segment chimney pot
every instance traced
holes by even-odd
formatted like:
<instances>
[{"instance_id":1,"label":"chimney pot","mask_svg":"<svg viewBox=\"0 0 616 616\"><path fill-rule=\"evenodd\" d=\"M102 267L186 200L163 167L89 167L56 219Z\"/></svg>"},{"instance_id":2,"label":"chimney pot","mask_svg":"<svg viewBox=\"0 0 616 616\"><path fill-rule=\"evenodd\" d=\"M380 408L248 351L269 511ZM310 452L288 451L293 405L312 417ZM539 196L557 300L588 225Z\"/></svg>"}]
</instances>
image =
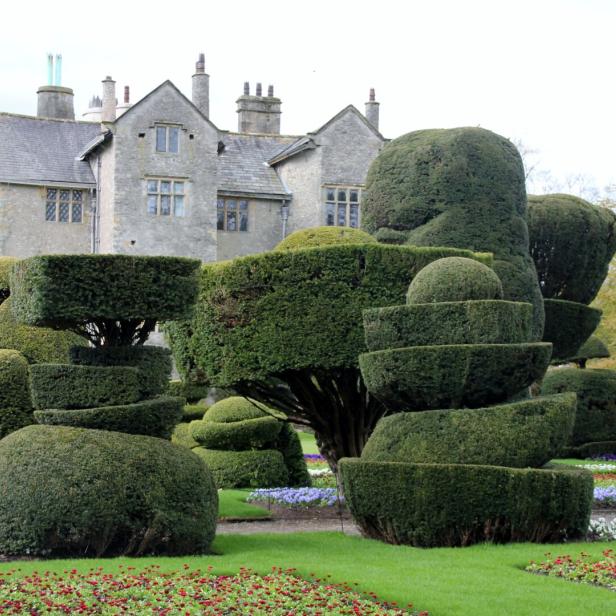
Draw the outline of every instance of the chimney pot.
<instances>
[{"instance_id":1,"label":"chimney pot","mask_svg":"<svg viewBox=\"0 0 616 616\"><path fill-rule=\"evenodd\" d=\"M130 100L130 89L128 85L126 86L124 86L124 102L125 104L129 104Z\"/></svg>"},{"instance_id":2,"label":"chimney pot","mask_svg":"<svg viewBox=\"0 0 616 616\"><path fill-rule=\"evenodd\" d=\"M244 95L250 95L250 85L248 81L244 82Z\"/></svg>"},{"instance_id":3,"label":"chimney pot","mask_svg":"<svg viewBox=\"0 0 616 616\"><path fill-rule=\"evenodd\" d=\"M268 88L268 97L273 97L274 95L274 87L273 85L269 85Z\"/></svg>"},{"instance_id":4,"label":"chimney pot","mask_svg":"<svg viewBox=\"0 0 616 616\"><path fill-rule=\"evenodd\" d=\"M198 57L198 59L196 63L196 68L195 72L198 73L204 73L205 71L205 58L204 53L200 53Z\"/></svg>"},{"instance_id":5,"label":"chimney pot","mask_svg":"<svg viewBox=\"0 0 616 616\"><path fill-rule=\"evenodd\" d=\"M256 86L256 95L257 97L261 97L262 95L262 85L261 83L257 83Z\"/></svg>"},{"instance_id":6,"label":"chimney pot","mask_svg":"<svg viewBox=\"0 0 616 616\"><path fill-rule=\"evenodd\" d=\"M375 100L375 90L374 88L370 88L369 95L369 100L370 102L374 102Z\"/></svg>"}]
</instances>

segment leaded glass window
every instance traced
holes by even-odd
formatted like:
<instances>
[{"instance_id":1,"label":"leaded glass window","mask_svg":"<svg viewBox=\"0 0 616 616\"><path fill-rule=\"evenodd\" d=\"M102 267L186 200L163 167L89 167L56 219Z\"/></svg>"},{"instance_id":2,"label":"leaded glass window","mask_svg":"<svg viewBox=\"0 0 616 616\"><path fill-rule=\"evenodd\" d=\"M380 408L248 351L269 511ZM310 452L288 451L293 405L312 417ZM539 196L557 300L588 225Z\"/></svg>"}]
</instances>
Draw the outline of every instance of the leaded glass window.
<instances>
[{"instance_id":1,"label":"leaded glass window","mask_svg":"<svg viewBox=\"0 0 616 616\"><path fill-rule=\"evenodd\" d=\"M50 222L73 223L81 223L83 219L83 191L74 189L60 188L46 188L45 213L45 220Z\"/></svg>"},{"instance_id":2,"label":"leaded glass window","mask_svg":"<svg viewBox=\"0 0 616 616\"><path fill-rule=\"evenodd\" d=\"M147 182L147 214L155 216L164 216L185 217L185 206L184 181L179 181L168 179L149 179Z\"/></svg>"},{"instance_id":3,"label":"leaded glass window","mask_svg":"<svg viewBox=\"0 0 616 616\"><path fill-rule=\"evenodd\" d=\"M230 198L226 199L220 197L217 201L217 229L220 231L227 231L232 232L239 231L244 232L248 231L248 224L249 212L248 201Z\"/></svg>"},{"instance_id":4,"label":"leaded glass window","mask_svg":"<svg viewBox=\"0 0 616 616\"><path fill-rule=\"evenodd\" d=\"M360 223L360 199L361 189L354 187L325 187L325 224L328 226L346 226L358 228Z\"/></svg>"}]
</instances>

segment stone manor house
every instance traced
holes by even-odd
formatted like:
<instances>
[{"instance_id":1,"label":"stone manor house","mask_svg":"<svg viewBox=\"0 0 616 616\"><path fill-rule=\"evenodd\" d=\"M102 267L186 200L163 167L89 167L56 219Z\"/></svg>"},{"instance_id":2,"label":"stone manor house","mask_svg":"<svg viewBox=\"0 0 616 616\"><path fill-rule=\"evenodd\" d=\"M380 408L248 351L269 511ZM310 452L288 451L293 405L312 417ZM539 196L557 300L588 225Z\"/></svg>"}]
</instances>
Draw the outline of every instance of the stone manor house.
<instances>
[{"instance_id":1,"label":"stone manor house","mask_svg":"<svg viewBox=\"0 0 616 616\"><path fill-rule=\"evenodd\" d=\"M270 85L265 96L259 83L253 95L247 82L237 102L238 132L218 129L209 118L209 80L201 53L192 80L192 99L188 98L168 80L131 106L127 87L122 104L117 105L115 83L109 76L103 82L102 98L94 96L83 120L75 120L72 89L60 86L61 57L56 57L56 80L52 85L53 57L49 58L49 84L39 88L37 117L0 113L0 254L20 257L49 253L110 253L191 256L205 261L220 260L271 249L289 232L302 228L323 225L359 226L362 192L368 168L385 141L378 129L379 107L371 90L365 116L350 104L315 131L302 135L281 135L281 102Z\"/></svg>"}]
</instances>

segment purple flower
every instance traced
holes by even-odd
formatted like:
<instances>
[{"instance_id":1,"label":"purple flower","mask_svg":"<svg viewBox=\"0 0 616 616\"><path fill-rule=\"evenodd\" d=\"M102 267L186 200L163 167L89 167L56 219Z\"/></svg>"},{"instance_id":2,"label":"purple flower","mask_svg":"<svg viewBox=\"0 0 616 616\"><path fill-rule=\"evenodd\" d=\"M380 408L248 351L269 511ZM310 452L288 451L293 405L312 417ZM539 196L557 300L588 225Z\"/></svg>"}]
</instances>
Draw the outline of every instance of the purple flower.
<instances>
[{"instance_id":1,"label":"purple flower","mask_svg":"<svg viewBox=\"0 0 616 616\"><path fill-rule=\"evenodd\" d=\"M303 487L301 488L286 488L258 489L250 493L247 498L248 501L266 502L290 507L329 506L333 506L344 500L341 496L339 499L336 488L319 488Z\"/></svg>"},{"instance_id":2,"label":"purple flower","mask_svg":"<svg viewBox=\"0 0 616 616\"><path fill-rule=\"evenodd\" d=\"M605 453L603 454L598 454L591 457L589 459L593 460L612 461L616 461L616 454L610 453Z\"/></svg>"},{"instance_id":3,"label":"purple flower","mask_svg":"<svg viewBox=\"0 0 616 616\"><path fill-rule=\"evenodd\" d=\"M616 506L616 486L610 486L606 487L594 487L594 504L598 506L607 506L609 507Z\"/></svg>"}]
</instances>

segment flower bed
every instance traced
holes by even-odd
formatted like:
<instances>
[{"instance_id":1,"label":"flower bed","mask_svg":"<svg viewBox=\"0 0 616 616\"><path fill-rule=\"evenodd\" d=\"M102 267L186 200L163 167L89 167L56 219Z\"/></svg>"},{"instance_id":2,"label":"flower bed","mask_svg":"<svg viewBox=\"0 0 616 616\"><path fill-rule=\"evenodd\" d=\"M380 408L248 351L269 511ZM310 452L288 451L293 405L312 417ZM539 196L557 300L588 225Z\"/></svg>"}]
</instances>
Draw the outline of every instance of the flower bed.
<instances>
[{"instance_id":1,"label":"flower bed","mask_svg":"<svg viewBox=\"0 0 616 616\"><path fill-rule=\"evenodd\" d=\"M572 581L600 586L616 591L616 560L613 550L609 549L603 552L604 559L594 562L588 554L582 553L574 560L569 554L552 558L551 554L546 554L547 560L541 563L531 562L525 569L529 572L559 577Z\"/></svg>"},{"instance_id":2,"label":"flower bed","mask_svg":"<svg viewBox=\"0 0 616 616\"><path fill-rule=\"evenodd\" d=\"M616 486L610 485L606 487L598 486L594 487L594 497L593 506L602 508L611 507L616 507Z\"/></svg>"},{"instance_id":3,"label":"flower bed","mask_svg":"<svg viewBox=\"0 0 616 616\"><path fill-rule=\"evenodd\" d=\"M608 520L602 516L597 519L590 519L587 539L590 541L612 541L616 540L616 519Z\"/></svg>"},{"instance_id":4,"label":"flower bed","mask_svg":"<svg viewBox=\"0 0 616 616\"><path fill-rule=\"evenodd\" d=\"M313 488L286 488L258 489L250 493L246 500L250 502L263 502L274 505L294 508L317 507L323 507L334 506L343 501L343 497L339 497L335 488Z\"/></svg>"},{"instance_id":5,"label":"flower bed","mask_svg":"<svg viewBox=\"0 0 616 616\"><path fill-rule=\"evenodd\" d=\"M22 576L16 570L0 576L0 614L102 614L131 614L164 616L229 614L248 615L326 614L331 615L355 614L396 616L406 614L419 614L409 606L403 610L394 605L378 601L371 592L369 598L356 593L347 585L332 584L319 579L308 581L295 576L293 570L274 569L270 575L260 576L248 569L241 569L237 575L217 576L210 571L191 570L184 564L184 572L160 573L158 566L151 566L138 573L133 567L123 568L119 574L103 573L100 568L81 574L75 569L59 574L48 572ZM428 616L426 611L417 616Z\"/></svg>"},{"instance_id":6,"label":"flower bed","mask_svg":"<svg viewBox=\"0 0 616 616\"><path fill-rule=\"evenodd\" d=\"M321 465L326 464L325 460L323 456L319 454L304 454L304 458L308 466L315 465Z\"/></svg>"}]
</instances>

